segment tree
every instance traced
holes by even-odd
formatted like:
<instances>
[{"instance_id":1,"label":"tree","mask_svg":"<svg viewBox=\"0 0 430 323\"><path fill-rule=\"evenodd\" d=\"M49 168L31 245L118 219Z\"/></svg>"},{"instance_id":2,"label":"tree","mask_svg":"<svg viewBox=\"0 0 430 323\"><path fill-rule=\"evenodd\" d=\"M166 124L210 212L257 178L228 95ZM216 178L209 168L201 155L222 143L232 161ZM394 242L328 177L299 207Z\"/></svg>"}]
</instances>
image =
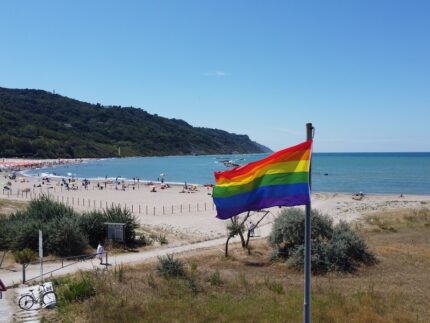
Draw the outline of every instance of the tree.
<instances>
[{"instance_id":1,"label":"tree","mask_svg":"<svg viewBox=\"0 0 430 323\"><path fill-rule=\"evenodd\" d=\"M228 246L229 242L234 236L239 235L241 242L242 248L247 249L249 255L251 251L249 244L251 236L252 231L256 229L261 222L266 216L271 211L263 210L253 212L249 211L245 215L242 220L239 215L234 216L230 218L230 222L227 226L228 233L226 242L225 247L225 256L228 257ZM247 227L245 225L246 221L252 216L258 214L262 214L263 214L261 218L257 220L257 221L253 226L253 228ZM246 233L246 240L244 236L245 231Z\"/></svg>"}]
</instances>

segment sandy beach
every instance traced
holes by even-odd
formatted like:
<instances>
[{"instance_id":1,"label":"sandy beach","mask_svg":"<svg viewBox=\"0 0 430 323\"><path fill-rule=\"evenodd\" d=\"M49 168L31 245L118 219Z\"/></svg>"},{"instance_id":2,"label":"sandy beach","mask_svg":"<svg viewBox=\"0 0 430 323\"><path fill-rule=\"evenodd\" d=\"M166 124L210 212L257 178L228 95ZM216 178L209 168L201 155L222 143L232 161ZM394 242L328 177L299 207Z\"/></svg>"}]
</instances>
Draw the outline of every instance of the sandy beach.
<instances>
[{"instance_id":1,"label":"sandy beach","mask_svg":"<svg viewBox=\"0 0 430 323\"><path fill-rule=\"evenodd\" d=\"M96 209L102 209L114 205L129 208L136 216L143 227L164 232L179 242L194 242L212 239L226 235L226 222L215 218L216 212L212 200L211 189L203 186L197 186L195 190L184 190L182 186L170 185L170 188L161 189L161 182L150 185L138 182L127 182L119 184L91 181L86 188L82 185L82 181L71 182L69 186L77 188L67 190L59 178L44 179L37 177L24 177L19 175L15 180L8 179L7 173L3 172L0 177L1 198L26 201L43 194L48 194L51 198L69 205L78 211L88 211ZM328 215L336 222L340 220L352 221L369 212L403 208L415 208L430 206L430 195L392 195L366 194L362 200L354 200L351 193L312 193L312 207ZM280 208L272 208L270 213L262 223L262 229L272 222L280 211ZM260 218L260 214L255 214L254 219ZM150 192L155 185L156 192ZM7 185L11 190L3 189Z\"/></svg>"}]
</instances>

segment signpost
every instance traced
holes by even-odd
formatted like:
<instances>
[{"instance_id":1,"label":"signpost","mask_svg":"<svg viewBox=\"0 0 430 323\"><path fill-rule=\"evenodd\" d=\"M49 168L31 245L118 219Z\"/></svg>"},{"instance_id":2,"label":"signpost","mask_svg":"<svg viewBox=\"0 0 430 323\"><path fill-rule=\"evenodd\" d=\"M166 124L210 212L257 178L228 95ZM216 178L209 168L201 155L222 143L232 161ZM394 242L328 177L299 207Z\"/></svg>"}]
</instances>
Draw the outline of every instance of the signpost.
<instances>
[{"instance_id":1,"label":"signpost","mask_svg":"<svg viewBox=\"0 0 430 323\"><path fill-rule=\"evenodd\" d=\"M43 271L43 235L41 230L39 230L39 249L40 267L40 273L41 281L44 282Z\"/></svg>"},{"instance_id":2,"label":"signpost","mask_svg":"<svg viewBox=\"0 0 430 323\"><path fill-rule=\"evenodd\" d=\"M108 227L108 234L107 238L110 240L124 243L125 241L125 223L107 223L109 222L105 223Z\"/></svg>"}]
</instances>

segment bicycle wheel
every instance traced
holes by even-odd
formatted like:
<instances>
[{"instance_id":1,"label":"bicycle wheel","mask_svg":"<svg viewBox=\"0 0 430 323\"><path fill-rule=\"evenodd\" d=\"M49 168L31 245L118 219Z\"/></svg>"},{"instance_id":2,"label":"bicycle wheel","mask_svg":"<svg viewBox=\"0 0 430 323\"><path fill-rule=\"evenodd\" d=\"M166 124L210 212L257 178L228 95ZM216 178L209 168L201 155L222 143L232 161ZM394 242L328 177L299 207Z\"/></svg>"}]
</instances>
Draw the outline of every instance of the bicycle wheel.
<instances>
[{"instance_id":1,"label":"bicycle wheel","mask_svg":"<svg viewBox=\"0 0 430 323\"><path fill-rule=\"evenodd\" d=\"M24 310L28 310L34 305L35 301L34 297L32 295L28 294L21 296L18 302L19 307Z\"/></svg>"},{"instance_id":2,"label":"bicycle wheel","mask_svg":"<svg viewBox=\"0 0 430 323\"><path fill-rule=\"evenodd\" d=\"M56 304L56 296L54 292L53 291L49 291L49 292L44 293L42 297L42 301L45 307L50 307Z\"/></svg>"}]
</instances>

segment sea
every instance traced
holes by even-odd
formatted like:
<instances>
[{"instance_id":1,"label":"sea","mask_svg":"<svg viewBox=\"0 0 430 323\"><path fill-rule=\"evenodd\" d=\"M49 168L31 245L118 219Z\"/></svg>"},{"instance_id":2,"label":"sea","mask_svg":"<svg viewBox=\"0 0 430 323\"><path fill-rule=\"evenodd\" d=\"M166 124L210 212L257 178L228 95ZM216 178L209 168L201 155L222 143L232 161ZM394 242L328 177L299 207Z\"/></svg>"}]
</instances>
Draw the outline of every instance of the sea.
<instances>
[{"instance_id":1,"label":"sea","mask_svg":"<svg viewBox=\"0 0 430 323\"><path fill-rule=\"evenodd\" d=\"M430 194L430 153L314 153L312 163L312 192L356 192L389 194ZM168 183L209 184L214 184L214 171L221 171L230 169L224 165L223 161L228 161L241 165L264 158L268 154L241 154L239 155L211 155L189 156L149 157L115 158L86 161L80 164L63 165L50 168L28 170L24 174L46 176L55 176L64 178L71 177L85 179L114 179L118 178L131 180L139 178L140 181L157 181L162 179Z\"/></svg>"}]
</instances>

